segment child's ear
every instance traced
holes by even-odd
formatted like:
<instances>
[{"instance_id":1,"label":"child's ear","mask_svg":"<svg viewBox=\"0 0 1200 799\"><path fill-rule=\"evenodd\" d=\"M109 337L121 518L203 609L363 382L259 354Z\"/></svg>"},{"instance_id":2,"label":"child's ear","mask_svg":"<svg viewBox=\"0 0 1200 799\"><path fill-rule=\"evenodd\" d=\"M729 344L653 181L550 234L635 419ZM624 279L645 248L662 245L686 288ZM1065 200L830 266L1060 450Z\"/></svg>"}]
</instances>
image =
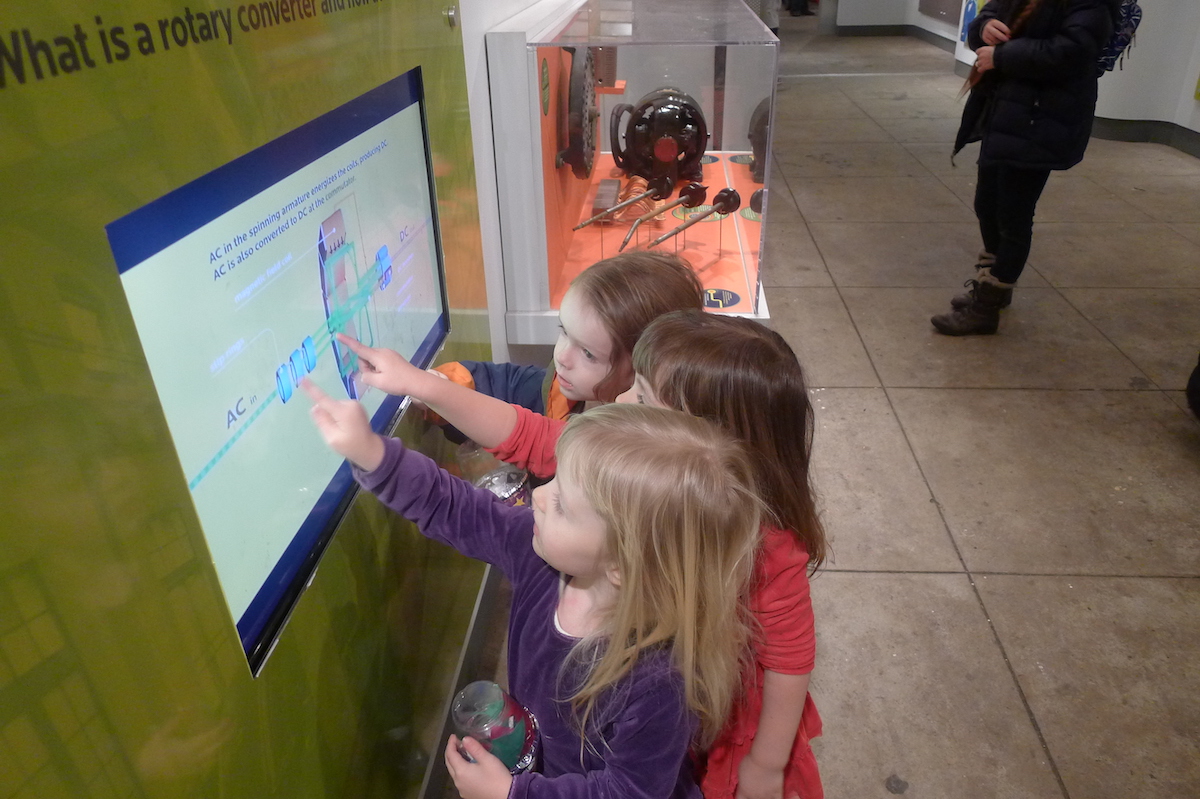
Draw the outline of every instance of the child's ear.
<instances>
[{"instance_id":1,"label":"child's ear","mask_svg":"<svg viewBox=\"0 0 1200 799\"><path fill-rule=\"evenodd\" d=\"M616 588L620 588L621 584L621 580L620 571L616 564L612 563L606 568L605 575L609 582Z\"/></svg>"}]
</instances>

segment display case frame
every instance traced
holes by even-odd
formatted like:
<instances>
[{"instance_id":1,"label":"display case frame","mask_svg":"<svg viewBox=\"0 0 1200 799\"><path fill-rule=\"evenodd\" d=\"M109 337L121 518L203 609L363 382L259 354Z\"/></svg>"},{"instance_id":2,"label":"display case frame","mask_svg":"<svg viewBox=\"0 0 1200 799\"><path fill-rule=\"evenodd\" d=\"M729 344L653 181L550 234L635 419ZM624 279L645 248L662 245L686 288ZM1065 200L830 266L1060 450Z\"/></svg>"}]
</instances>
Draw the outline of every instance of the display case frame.
<instances>
[{"instance_id":1,"label":"display case frame","mask_svg":"<svg viewBox=\"0 0 1200 799\"><path fill-rule=\"evenodd\" d=\"M616 128L618 149L631 149L632 109L641 109L645 92L678 84L700 110L707 124L702 182L707 185L707 203L723 188L736 188L741 199L732 216L716 213L660 246L679 253L693 265L706 288L707 304L716 311L760 318L768 316L760 275L764 222L769 199L770 117L773 112L779 41L746 5L716 0L544 0L488 31L486 38L505 296L505 330L509 344L550 344L557 335L557 305L571 277L601 257L616 255L632 224L630 218L573 232L572 227L591 215L604 180L620 180L621 193L633 192L627 171L613 169L611 124L616 107L626 106ZM596 76L591 87L598 95L591 131L597 145L590 174L581 169L577 150L579 102L572 103L570 72L582 47ZM635 231L629 247L640 248L710 207L703 205L693 211L675 206ZM756 110L762 112L759 149L751 148L749 123ZM680 174L663 204L676 201L689 180ZM749 180L756 155L762 184ZM750 211L751 194L762 188L756 203L757 213ZM648 206L638 209L641 217L656 209Z\"/></svg>"}]
</instances>

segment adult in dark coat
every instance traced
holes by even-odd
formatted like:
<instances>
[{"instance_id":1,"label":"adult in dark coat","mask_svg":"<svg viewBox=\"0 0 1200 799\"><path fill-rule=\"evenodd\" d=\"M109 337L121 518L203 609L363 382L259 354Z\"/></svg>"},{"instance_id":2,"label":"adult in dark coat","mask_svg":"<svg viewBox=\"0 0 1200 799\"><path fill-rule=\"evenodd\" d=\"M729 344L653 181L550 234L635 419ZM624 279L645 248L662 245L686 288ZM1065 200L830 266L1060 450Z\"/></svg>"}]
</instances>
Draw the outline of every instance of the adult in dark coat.
<instances>
[{"instance_id":1,"label":"adult in dark coat","mask_svg":"<svg viewBox=\"0 0 1200 799\"><path fill-rule=\"evenodd\" d=\"M1031 245L1034 210L1052 170L1067 170L1082 160L1090 135L1097 96L1098 56L1111 35L1119 0L990 0L968 28L968 43L978 58L970 80L975 80L964 110L954 152L975 141L981 142L974 204L984 246L974 279L967 281L970 291L951 300L952 311L931 318L935 329L947 335L992 334L998 329L1000 310L1011 302L1012 290L1025 265Z\"/></svg>"}]
</instances>

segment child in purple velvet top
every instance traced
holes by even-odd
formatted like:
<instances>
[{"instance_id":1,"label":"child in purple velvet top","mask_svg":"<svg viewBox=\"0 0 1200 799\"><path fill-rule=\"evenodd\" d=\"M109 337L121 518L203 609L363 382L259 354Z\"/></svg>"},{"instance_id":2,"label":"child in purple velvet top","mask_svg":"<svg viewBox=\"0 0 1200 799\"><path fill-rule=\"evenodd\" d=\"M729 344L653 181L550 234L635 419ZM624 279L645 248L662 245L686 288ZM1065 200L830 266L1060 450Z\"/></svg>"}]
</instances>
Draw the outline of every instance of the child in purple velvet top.
<instances>
[{"instance_id":1,"label":"child in purple velvet top","mask_svg":"<svg viewBox=\"0 0 1200 799\"><path fill-rule=\"evenodd\" d=\"M313 418L328 444L353 464L358 481L427 535L500 568L514 585L509 628L509 691L539 719L541 739L540 772L510 776L505 766L470 738L461 742L476 763L460 756L454 735L445 746L446 765L463 799L602 799L700 799L687 751L712 740L734 701L740 662L749 642L743 599L752 570L760 520L750 464L740 447L711 424L674 410L624 405L603 406L573 419L558 442L558 476L533 492L533 508L511 507L443 471L423 455L373 433L358 402L334 400L306 381L305 388L314 399Z\"/></svg>"}]
</instances>

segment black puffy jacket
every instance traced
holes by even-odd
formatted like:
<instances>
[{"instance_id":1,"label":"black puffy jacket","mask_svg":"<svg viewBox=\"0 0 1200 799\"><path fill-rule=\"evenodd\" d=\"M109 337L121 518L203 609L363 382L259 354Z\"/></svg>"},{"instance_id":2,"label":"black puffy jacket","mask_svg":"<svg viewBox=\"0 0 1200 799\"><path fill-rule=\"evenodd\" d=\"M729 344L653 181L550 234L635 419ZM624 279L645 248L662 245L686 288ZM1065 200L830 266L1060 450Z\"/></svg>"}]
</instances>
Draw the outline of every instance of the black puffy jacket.
<instances>
[{"instance_id":1,"label":"black puffy jacket","mask_svg":"<svg viewBox=\"0 0 1200 799\"><path fill-rule=\"evenodd\" d=\"M955 146L955 154L967 143L981 140L980 165L1000 164L1035 169L1065 170L1081 161L1090 136L1097 95L1097 59L1110 37L1119 0L1044 0L1013 39L994 47L993 69L985 72L967 100ZM985 45L981 37L984 25L994 17L1010 26L1025 4L1024 0L990 0L968 28L968 44L974 51Z\"/></svg>"}]
</instances>

